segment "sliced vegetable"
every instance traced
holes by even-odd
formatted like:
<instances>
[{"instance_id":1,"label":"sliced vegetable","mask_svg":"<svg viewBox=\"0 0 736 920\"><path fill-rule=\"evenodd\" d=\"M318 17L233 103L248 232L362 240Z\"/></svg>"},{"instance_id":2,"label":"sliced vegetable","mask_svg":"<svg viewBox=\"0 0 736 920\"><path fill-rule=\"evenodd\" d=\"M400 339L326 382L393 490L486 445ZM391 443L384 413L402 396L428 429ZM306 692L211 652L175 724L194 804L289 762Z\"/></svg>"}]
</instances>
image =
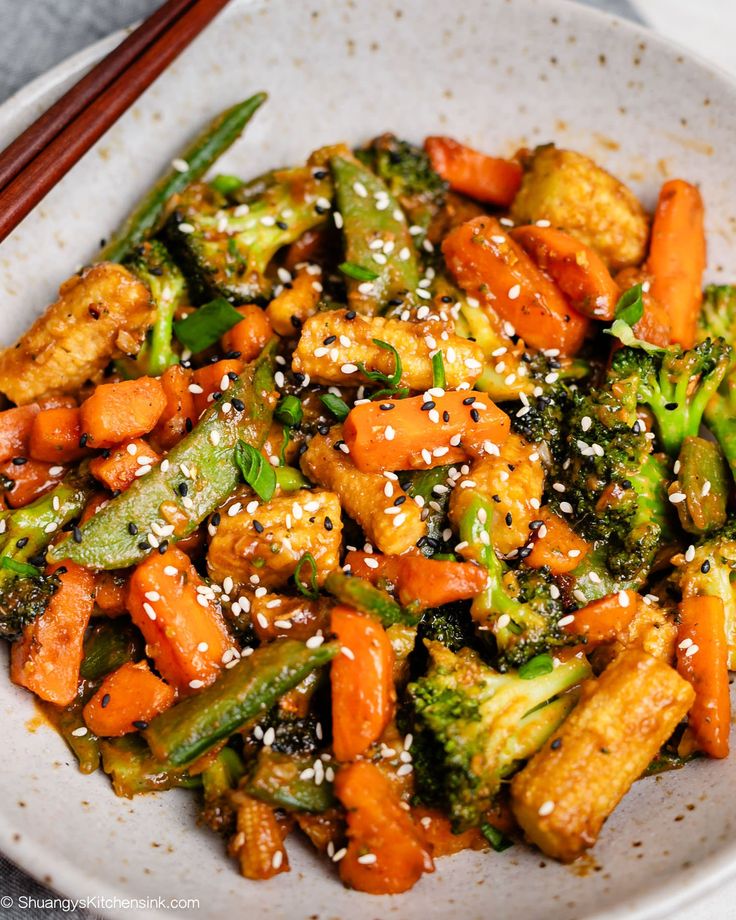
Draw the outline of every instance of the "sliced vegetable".
<instances>
[{"instance_id":1,"label":"sliced vegetable","mask_svg":"<svg viewBox=\"0 0 736 920\"><path fill-rule=\"evenodd\" d=\"M41 411L34 418L30 436L29 453L35 459L54 464L64 464L79 460L89 452L84 441L80 442L82 435L81 409L60 407Z\"/></svg>"},{"instance_id":2,"label":"sliced vegetable","mask_svg":"<svg viewBox=\"0 0 736 920\"><path fill-rule=\"evenodd\" d=\"M175 768L168 764L163 764L154 757L143 739L138 735L132 734L113 739L105 739L100 742L100 749L104 771L110 776L115 794L122 797L131 798L136 795L152 792L156 792L178 787L195 788L201 785L200 776L191 776L182 768Z\"/></svg>"},{"instance_id":3,"label":"sliced vegetable","mask_svg":"<svg viewBox=\"0 0 736 920\"><path fill-rule=\"evenodd\" d=\"M127 663L140 658L143 652L143 644L138 633L127 618L112 621L103 618L94 623L88 631L84 641L84 655L80 669L80 676L85 680L96 681ZM99 595L98 589L95 597Z\"/></svg>"},{"instance_id":4,"label":"sliced vegetable","mask_svg":"<svg viewBox=\"0 0 736 920\"><path fill-rule=\"evenodd\" d=\"M89 465L90 472L108 489L113 492L122 492L127 488L138 478L160 462L161 458L143 439L134 439L108 451L108 456L99 456L92 459Z\"/></svg>"},{"instance_id":5,"label":"sliced vegetable","mask_svg":"<svg viewBox=\"0 0 736 920\"><path fill-rule=\"evenodd\" d=\"M257 880L269 879L278 874L290 871L288 856L283 844L289 825L279 821L272 807L240 791L233 795L232 799L236 809L236 834L231 840L229 852L238 859L241 873L246 878Z\"/></svg>"},{"instance_id":6,"label":"sliced vegetable","mask_svg":"<svg viewBox=\"0 0 736 920\"><path fill-rule=\"evenodd\" d=\"M81 428L84 437L84 444L96 448L108 448L127 440L138 438L150 432L158 421L166 405L166 399L160 381L149 377L141 377L137 379L99 385L80 408Z\"/></svg>"},{"instance_id":7,"label":"sliced vegetable","mask_svg":"<svg viewBox=\"0 0 736 920\"><path fill-rule=\"evenodd\" d=\"M194 397L195 414L197 418L226 392L230 391L232 384L243 371L244 362L239 359L224 359L214 363L210 363L194 371L190 391ZM237 394L230 392L228 399Z\"/></svg>"},{"instance_id":8,"label":"sliced vegetable","mask_svg":"<svg viewBox=\"0 0 736 920\"><path fill-rule=\"evenodd\" d=\"M151 672L148 663L144 660L136 663L128 662L108 675L84 708L83 716L88 729L99 737L116 737L140 730L147 725L150 719L169 708L175 702L175 690Z\"/></svg>"},{"instance_id":9,"label":"sliced vegetable","mask_svg":"<svg viewBox=\"0 0 736 920\"><path fill-rule=\"evenodd\" d=\"M727 520L727 507L731 486L731 478L727 462L718 443L701 437L686 437L683 441L678 459L677 488L686 498L675 505L683 529L689 533L700 535L722 528Z\"/></svg>"},{"instance_id":10,"label":"sliced vegetable","mask_svg":"<svg viewBox=\"0 0 736 920\"><path fill-rule=\"evenodd\" d=\"M409 625L416 625L420 614L413 609L405 610L385 591L373 585L366 579L337 570L330 573L325 580L324 585L325 589L344 605L375 617L383 626L388 627L398 624Z\"/></svg>"},{"instance_id":11,"label":"sliced vegetable","mask_svg":"<svg viewBox=\"0 0 736 920\"><path fill-rule=\"evenodd\" d=\"M568 633L583 636L589 648L612 642L625 633L627 628L637 614L640 598L634 590L624 589L588 603L573 614L568 616L565 628Z\"/></svg>"},{"instance_id":12,"label":"sliced vegetable","mask_svg":"<svg viewBox=\"0 0 736 920\"><path fill-rule=\"evenodd\" d=\"M433 167L440 176L449 182L451 189L486 203L507 207L511 204L520 186L522 178L522 168L517 162L489 156L462 144L448 137L432 136L425 139L425 149L429 156Z\"/></svg>"},{"instance_id":13,"label":"sliced vegetable","mask_svg":"<svg viewBox=\"0 0 736 920\"><path fill-rule=\"evenodd\" d=\"M205 350L216 343L220 337L224 335L235 326L241 322L243 316L223 297L218 297L188 314L185 318L174 323L173 328L174 333L179 341L194 354ZM264 342L268 340L269 336L266 336ZM258 354L260 348L255 351Z\"/></svg>"},{"instance_id":14,"label":"sliced vegetable","mask_svg":"<svg viewBox=\"0 0 736 920\"><path fill-rule=\"evenodd\" d=\"M321 813L335 805L332 782L326 779L321 779L318 785L315 781L314 756L307 754L290 755L277 752L269 748L263 748L259 753L254 767L243 786L244 790L247 794L264 802L274 808L280 808L290 811L304 811L312 813Z\"/></svg>"},{"instance_id":15,"label":"sliced vegetable","mask_svg":"<svg viewBox=\"0 0 736 920\"><path fill-rule=\"evenodd\" d=\"M8 461L15 457L28 455L31 432L33 427L34 420L39 411L39 406L34 404L20 406L0 412L0 463Z\"/></svg>"},{"instance_id":16,"label":"sliced vegetable","mask_svg":"<svg viewBox=\"0 0 736 920\"><path fill-rule=\"evenodd\" d=\"M266 460L263 455L251 445L239 440L235 447L234 455L236 464L244 480L263 501L268 501L272 498L276 488L276 474L274 469Z\"/></svg>"},{"instance_id":17,"label":"sliced vegetable","mask_svg":"<svg viewBox=\"0 0 736 920\"><path fill-rule=\"evenodd\" d=\"M240 318L222 337L221 346L224 353L239 353L239 358L246 362L256 359L266 344L273 337L273 329L267 313L264 309L254 304L249 304L235 309Z\"/></svg>"},{"instance_id":18,"label":"sliced vegetable","mask_svg":"<svg viewBox=\"0 0 736 920\"><path fill-rule=\"evenodd\" d=\"M151 438L158 449L169 450L192 428L198 414L195 409L193 396L189 389L192 378L190 371L178 365L174 365L166 370L159 379L166 399L166 405L155 427L151 433Z\"/></svg>"},{"instance_id":19,"label":"sliced vegetable","mask_svg":"<svg viewBox=\"0 0 736 920\"><path fill-rule=\"evenodd\" d=\"M562 518L545 506L539 510L535 523L540 522L534 531L533 549L525 559L526 564L534 568L540 568L547 566L554 576L574 571L591 548L588 542L576 534L570 525Z\"/></svg>"}]
</instances>

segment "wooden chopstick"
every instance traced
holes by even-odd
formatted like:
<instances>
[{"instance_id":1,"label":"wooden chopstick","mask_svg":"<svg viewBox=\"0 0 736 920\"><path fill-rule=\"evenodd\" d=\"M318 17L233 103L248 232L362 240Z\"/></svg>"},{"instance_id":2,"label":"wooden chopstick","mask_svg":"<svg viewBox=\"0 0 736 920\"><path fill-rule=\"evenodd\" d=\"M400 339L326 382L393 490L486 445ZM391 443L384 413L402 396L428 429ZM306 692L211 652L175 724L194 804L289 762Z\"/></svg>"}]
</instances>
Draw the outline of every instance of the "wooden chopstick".
<instances>
[{"instance_id":1,"label":"wooden chopstick","mask_svg":"<svg viewBox=\"0 0 736 920\"><path fill-rule=\"evenodd\" d=\"M189 44L226 4L229 0L194 0L182 13L156 40L54 137L0 192L0 241L4 239L52 188Z\"/></svg>"},{"instance_id":2,"label":"wooden chopstick","mask_svg":"<svg viewBox=\"0 0 736 920\"><path fill-rule=\"evenodd\" d=\"M0 153L0 190L9 184L36 155L71 121L77 116L105 89L128 68L137 57L150 45L159 38L194 0L168 0L136 29L118 46L96 65Z\"/></svg>"}]
</instances>

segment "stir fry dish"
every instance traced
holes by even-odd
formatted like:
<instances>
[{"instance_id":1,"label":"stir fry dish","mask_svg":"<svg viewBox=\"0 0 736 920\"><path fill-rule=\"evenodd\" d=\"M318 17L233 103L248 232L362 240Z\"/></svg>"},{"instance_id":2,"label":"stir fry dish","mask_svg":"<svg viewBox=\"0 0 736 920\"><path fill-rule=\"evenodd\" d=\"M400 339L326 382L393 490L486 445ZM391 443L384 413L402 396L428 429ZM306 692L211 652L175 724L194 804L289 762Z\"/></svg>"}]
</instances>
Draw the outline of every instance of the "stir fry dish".
<instances>
[{"instance_id":1,"label":"stir fry dish","mask_svg":"<svg viewBox=\"0 0 736 920\"><path fill-rule=\"evenodd\" d=\"M105 771L119 797L187 786L201 803L201 823L217 833L247 879L266 879L289 870L287 837L301 833L347 887L374 894L406 892L446 854L529 845L562 862L572 862L596 843L604 822L636 780L701 757L725 758L730 744L729 668L736 669L736 286L703 286L706 253L703 206L697 186L680 179L665 181L651 215L624 184L586 156L548 144L503 160L438 135L419 147L387 133L355 149L342 143L320 148L303 164L244 179L210 170L266 98L261 94L224 112L177 160L92 263L63 283L57 299L0 358L0 494L0 632L10 643L10 680L31 692L87 772Z\"/></svg>"}]
</instances>

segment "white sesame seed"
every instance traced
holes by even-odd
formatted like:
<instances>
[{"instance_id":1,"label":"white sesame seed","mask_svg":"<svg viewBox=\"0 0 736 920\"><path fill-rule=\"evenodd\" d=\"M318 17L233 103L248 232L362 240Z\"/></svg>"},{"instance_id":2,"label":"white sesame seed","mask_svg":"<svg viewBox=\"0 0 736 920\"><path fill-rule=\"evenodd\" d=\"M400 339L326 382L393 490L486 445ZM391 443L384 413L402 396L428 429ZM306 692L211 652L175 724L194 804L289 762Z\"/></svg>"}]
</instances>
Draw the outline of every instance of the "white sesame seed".
<instances>
[{"instance_id":1,"label":"white sesame seed","mask_svg":"<svg viewBox=\"0 0 736 920\"><path fill-rule=\"evenodd\" d=\"M684 557L686 562L690 562L694 559L695 555L695 546L691 544L687 548Z\"/></svg>"},{"instance_id":2,"label":"white sesame seed","mask_svg":"<svg viewBox=\"0 0 736 920\"><path fill-rule=\"evenodd\" d=\"M88 728L82 726L72 730L71 735L75 737L81 737L85 736L88 732Z\"/></svg>"},{"instance_id":3,"label":"white sesame seed","mask_svg":"<svg viewBox=\"0 0 736 920\"><path fill-rule=\"evenodd\" d=\"M186 234L190 234L194 232L195 228L191 223L186 222L182 222L178 224L178 228L179 232Z\"/></svg>"},{"instance_id":4,"label":"white sesame seed","mask_svg":"<svg viewBox=\"0 0 736 920\"><path fill-rule=\"evenodd\" d=\"M711 489L711 480L706 480L703 484L701 491L701 497L706 497L710 493Z\"/></svg>"},{"instance_id":5,"label":"white sesame seed","mask_svg":"<svg viewBox=\"0 0 736 920\"><path fill-rule=\"evenodd\" d=\"M539 816L547 816L551 814L555 807L555 803L551 800L547 800L539 807L538 812Z\"/></svg>"},{"instance_id":6,"label":"white sesame seed","mask_svg":"<svg viewBox=\"0 0 736 920\"><path fill-rule=\"evenodd\" d=\"M365 185L361 182L357 181L353 183L353 189L358 196L365 199L368 195Z\"/></svg>"},{"instance_id":7,"label":"white sesame seed","mask_svg":"<svg viewBox=\"0 0 736 920\"><path fill-rule=\"evenodd\" d=\"M557 624L560 628L570 624L574 622L574 615L570 614L565 616L564 616L557 621Z\"/></svg>"},{"instance_id":8,"label":"white sesame seed","mask_svg":"<svg viewBox=\"0 0 736 920\"><path fill-rule=\"evenodd\" d=\"M669 501L674 504L681 503L687 499L687 495L682 492L675 492L669 495Z\"/></svg>"},{"instance_id":9,"label":"white sesame seed","mask_svg":"<svg viewBox=\"0 0 736 920\"><path fill-rule=\"evenodd\" d=\"M625 608L629 606L630 600L628 595L625 590L621 590L618 594L618 602L621 607Z\"/></svg>"},{"instance_id":10,"label":"white sesame seed","mask_svg":"<svg viewBox=\"0 0 736 920\"><path fill-rule=\"evenodd\" d=\"M384 434L386 440L391 441L395 438L395 429L391 425L387 425Z\"/></svg>"},{"instance_id":11,"label":"white sesame seed","mask_svg":"<svg viewBox=\"0 0 736 920\"><path fill-rule=\"evenodd\" d=\"M372 853L367 853L357 857L357 862L363 864L367 865L374 864L377 860L377 856Z\"/></svg>"},{"instance_id":12,"label":"white sesame seed","mask_svg":"<svg viewBox=\"0 0 736 920\"><path fill-rule=\"evenodd\" d=\"M307 639L306 643L305 643L307 647L311 649L319 647L324 641L324 637L321 635L315 635Z\"/></svg>"},{"instance_id":13,"label":"white sesame seed","mask_svg":"<svg viewBox=\"0 0 736 920\"><path fill-rule=\"evenodd\" d=\"M573 510L572 506L569 502L563 501L559 506L561 511L566 514L572 514Z\"/></svg>"},{"instance_id":14,"label":"white sesame seed","mask_svg":"<svg viewBox=\"0 0 736 920\"><path fill-rule=\"evenodd\" d=\"M280 868L283 862L283 851L278 850L273 854L272 861L272 866L276 871Z\"/></svg>"},{"instance_id":15,"label":"white sesame seed","mask_svg":"<svg viewBox=\"0 0 736 920\"><path fill-rule=\"evenodd\" d=\"M691 644L685 652L685 657L689 658L696 654L699 650L699 646L696 644Z\"/></svg>"},{"instance_id":16,"label":"white sesame seed","mask_svg":"<svg viewBox=\"0 0 736 920\"><path fill-rule=\"evenodd\" d=\"M186 173L189 169L189 165L187 161L181 158L174 158L171 164L174 170L181 173Z\"/></svg>"},{"instance_id":17,"label":"white sesame seed","mask_svg":"<svg viewBox=\"0 0 736 920\"><path fill-rule=\"evenodd\" d=\"M678 648L683 650L688 648L694 643L691 637L687 637L678 644Z\"/></svg>"},{"instance_id":18,"label":"white sesame seed","mask_svg":"<svg viewBox=\"0 0 736 920\"><path fill-rule=\"evenodd\" d=\"M194 679L189 682L188 686L192 689L199 689L204 686L204 682L199 679Z\"/></svg>"}]
</instances>

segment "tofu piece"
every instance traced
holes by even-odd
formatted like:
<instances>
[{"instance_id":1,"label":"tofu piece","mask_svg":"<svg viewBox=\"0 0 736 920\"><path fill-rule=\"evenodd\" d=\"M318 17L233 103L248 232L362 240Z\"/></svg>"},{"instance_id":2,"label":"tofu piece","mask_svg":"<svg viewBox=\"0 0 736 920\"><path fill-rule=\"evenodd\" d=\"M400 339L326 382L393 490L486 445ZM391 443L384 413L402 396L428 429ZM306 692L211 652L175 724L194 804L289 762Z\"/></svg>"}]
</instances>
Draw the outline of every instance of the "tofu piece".
<instances>
[{"instance_id":1,"label":"tofu piece","mask_svg":"<svg viewBox=\"0 0 736 920\"><path fill-rule=\"evenodd\" d=\"M137 353L147 330L155 318L155 309L147 286L123 266L111 263L99 263L68 279L59 289L59 297L17 342L0 353L0 391L18 405L25 405L52 394L73 394L88 381L98 382L111 359Z\"/></svg>"},{"instance_id":2,"label":"tofu piece","mask_svg":"<svg viewBox=\"0 0 736 920\"><path fill-rule=\"evenodd\" d=\"M692 686L667 664L638 649L632 648L623 651L598 679L584 683L580 702L561 727L513 780L511 786L511 804L515 816L528 838L546 854L564 862L572 862L595 844L603 824L635 780L639 777L692 705L695 695Z\"/></svg>"},{"instance_id":3,"label":"tofu piece","mask_svg":"<svg viewBox=\"0 0 736 920\"><path fill-rule=\"evenodd\" d=\"M356 369L344 371L362 364L368 369L391 375L394 371L394 353L376 345L373 340L377 339L394 346L400 355L402 366L401 385L416 391L429 390L433 382L431 354L439 348L443 355L447 389L454 389L463 383L472 384L480 375L483 365L483 353L480 345L454 334L453 324L437 320L413 322L377 316L369 317L358 315L349 320L347 311L319 312L305 321L292 363L293 371L310 375L312 381L327 385L354 385L368 380Z\"/></svg>"},{"instance_id":4,"label":"tofu piece","mask_svg":"<svg viewBox=\"0 0 736 920\"><path fill-rule=\"evenodd\" d=\"M365 473L357 470L348 456L337 447L342 435L341 426L334 426L327 435L315 435L301 459L302 471L310 480L336 492L344 511L360 525L369 541L380 551L387 554L400 554L412 548L427 532L426 522L422 520L422 510L407 496L397 515L385 510L395 508L395 499L405 494L397 482L389 479L380 473Z\"/></svg>"},{"instance_id":5,"label":"tofu piece","mask_svg":"<svg viewBox=\"0 0 736 920\"><path fill-rule=\"evenodd\" d=\"M643 207L630 189L587 157L577 152L559 149L552 145L544 145L535 150L511 210L511 216L517 223L526 224L543 219L594 248L610 268L617 269L639 264L644 260L649 232L649 223Z\"/></svg>"},{"instance_id":6,"label":"tofu piece","mask_svg":"<svg viewBox=\"0 0 736 920\"><path fill-rule=\"evenodd\" d=\"M535 453L535 446L512 432L501 447L499 456L488 455L475 461L471 466L469 473L458 480L451 496L449 508L449 518L456 529L475 492L481 494L494 506L493 533L494 545L499 553L506 554L524 544L529 537L529 524L538 517L544 485L544 473L541 462L528 459ZM475 483L475 488L463 488L462 483L465 479Z\"/></svg>"},{"instance_id":7,"label":"tofu piece","mask_svg":"<svg viewBox=\"0 0 736 920\"><path fill-rule=\"evenodd\" d=\"M342 525L339 498L334 492L301 490L295 493L279 495L249 511L253 498L236 497L221 514L221 520L210 542L207 557L208 574L219 584L229 575L239 587L265 587L270 590L283 587L294 573L299 561L306 552L311 553L317 565L317 580L320 585L328 573L339 567ZM309 582L310 570L307 565L299 572L305 583ZM330 529L324 525L327 517L331 523ZM232 514L231 510L239 505L239 510Z\"/></svg>"}]
</instances>

